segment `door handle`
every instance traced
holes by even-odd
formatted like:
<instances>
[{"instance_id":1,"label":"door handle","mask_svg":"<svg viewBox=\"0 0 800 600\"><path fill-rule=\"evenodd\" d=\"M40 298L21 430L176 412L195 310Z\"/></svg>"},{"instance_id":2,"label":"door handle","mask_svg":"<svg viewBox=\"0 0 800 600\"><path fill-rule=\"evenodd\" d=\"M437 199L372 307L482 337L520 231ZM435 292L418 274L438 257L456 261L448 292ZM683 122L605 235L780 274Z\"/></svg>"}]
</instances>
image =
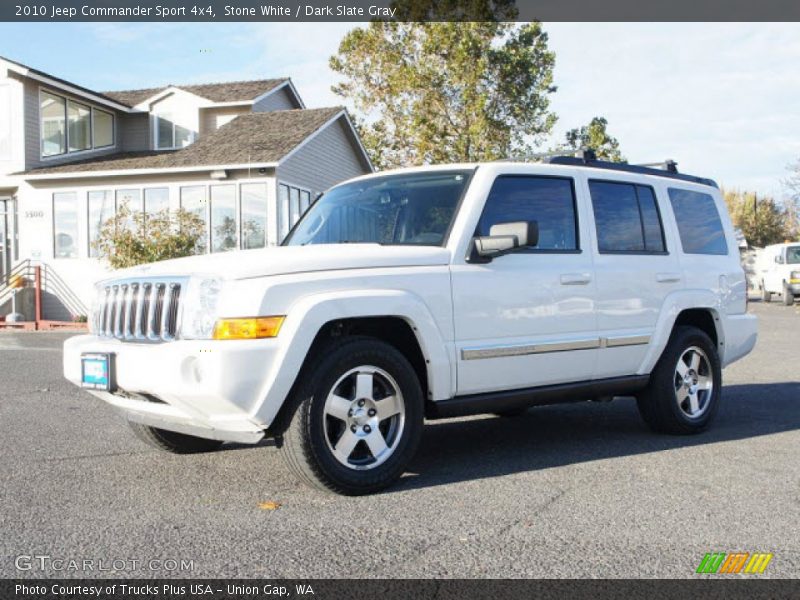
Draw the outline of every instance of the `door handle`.
<instances>
[{"instance_id":1,"label":"door handle","mask_svg":"<svg viewBox=\"0 0 800 600\"><path fill-rule=\"evenodd\" d=\"M656 273L656 281L663 283L673 283L681 281L681 274L679 273L665 272L667 273Z\"/></svg>"},{"instance_id":2,"label":"door handle","mask_svg":"<svg viewBox=\"0 0 800 600\"><path fill-rule=\"evenodd\" d=\"M563 285L585 285L591 282L591 275L588 273L567 273L565 274L561 274L560 279L560 283Z\"/></svg>"}]
</instances>

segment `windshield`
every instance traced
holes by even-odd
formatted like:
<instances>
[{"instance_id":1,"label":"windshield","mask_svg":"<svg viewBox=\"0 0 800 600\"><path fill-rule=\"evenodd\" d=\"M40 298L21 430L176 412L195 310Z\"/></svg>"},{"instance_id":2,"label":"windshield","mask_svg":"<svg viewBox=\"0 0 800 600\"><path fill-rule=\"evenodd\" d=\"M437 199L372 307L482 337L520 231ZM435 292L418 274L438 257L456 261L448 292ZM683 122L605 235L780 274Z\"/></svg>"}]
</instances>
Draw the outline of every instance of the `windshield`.
<instances>
[{"instance_id":1,"label":"windshield","mask_svg":"<svg viewBox=\"0 0 800 600\"><path fill-rule=\"evenodd\" d=\"M800 246L788 246L786 252L786 260L787 264L800 264Z\"/></svg>"},{"instance_id":2,"label":"windshield","mask_svg":"<svg viewBox=\"0 0 800 600\"><path fill-rule=\"evenodd\" d=\"M288 246L315 244L373 243L385 245L418 245L441 246L454 217L457 205L468 182L471 170L422 172L375 177L338 186L322 196L313 204L283 243Z\"/></svg>"}]
</instances>

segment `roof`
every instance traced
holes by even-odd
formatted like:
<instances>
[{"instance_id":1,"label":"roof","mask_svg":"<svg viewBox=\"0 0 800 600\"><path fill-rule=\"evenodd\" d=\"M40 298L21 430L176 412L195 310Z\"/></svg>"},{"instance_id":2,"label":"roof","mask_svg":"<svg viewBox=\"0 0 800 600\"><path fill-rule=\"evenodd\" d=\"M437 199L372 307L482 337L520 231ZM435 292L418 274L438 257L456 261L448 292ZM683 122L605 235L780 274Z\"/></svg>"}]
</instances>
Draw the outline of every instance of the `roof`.
<instances>
[{"instance_id":1,"label":"roof","mask_svg":"<svg viewBox=\"0 0 800 600\"><path fill-rule=\"evenodd\" d=\"M122 104L129 107L131 106L126 104L114 98L101 92L98 92L63 79L2 56L0 56L0 59L17 67L22 70L27 71L29 75L34 74L51 81L56 84L73 89L84 94L102 99L114 104Z\"/></svg>"},{"instance_id":2,"label":"roof","mask_svg":"<svg viewBox=\"0 0 800 600\"><path fill-rule=\"evenodd\" d=\"M248 113L238 117L183 149L175 151L120 153L49 167L37 168L23 173L28 176L67 174L73 175L125 170L163 170L236 165L260 165L277 163L310 136L319 130L335 117L347 114L342 106L316 109L301 109L267 112Z\"/></svg>"},{"instance_id":3,"label":"roof","mask_svg":"<svg viewBox=\"0 0 800 600\"><path fill-rule=\"evenodd\" d=\"M613 162L574 156L552 156L544 159L544 163L620 171L662 177L691 182L718 188L718 184L711 179L677 172L677 164L672 161L666 161L667 169L654 168L647 166Z\"/></svg>"},{"instance_id":4,"label":"roof","mask_svg":"<svg viewBox=\"0 0 800 600\"><path fill-rule=\"evenodd\" d=\"M288 78L239 81L190 85L168 85L160 87L134 90L113 91L103 92L104 95L120 103L133 107L153 96L172 87L186 91L214 102L248 102L286 83Z\"/></svg>"}]
</instances>

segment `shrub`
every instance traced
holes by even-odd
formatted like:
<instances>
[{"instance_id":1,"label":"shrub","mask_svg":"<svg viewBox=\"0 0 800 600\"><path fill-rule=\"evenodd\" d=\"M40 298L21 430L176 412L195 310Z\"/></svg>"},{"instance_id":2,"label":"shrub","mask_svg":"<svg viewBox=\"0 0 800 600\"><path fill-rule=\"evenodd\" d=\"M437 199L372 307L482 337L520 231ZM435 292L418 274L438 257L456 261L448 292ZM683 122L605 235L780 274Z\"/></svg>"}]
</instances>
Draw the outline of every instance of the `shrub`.
<instances>
[{"instance_id":1,"label":"shrub","mask_svg":"<svg viewBox=\"0 0 800 600\"><path fill-rule=\"evenodd\" d=\"M205 224L198 216L183 209L172 211L165 209L156 213L146 214L140 211L131 211L126 203L117 210L116 215L102 224L97 240L93 244L100 257L106 260L113 269L122 268L174 258L189 256L196 253L205 235Z\"/></svg>"}]
</instances>

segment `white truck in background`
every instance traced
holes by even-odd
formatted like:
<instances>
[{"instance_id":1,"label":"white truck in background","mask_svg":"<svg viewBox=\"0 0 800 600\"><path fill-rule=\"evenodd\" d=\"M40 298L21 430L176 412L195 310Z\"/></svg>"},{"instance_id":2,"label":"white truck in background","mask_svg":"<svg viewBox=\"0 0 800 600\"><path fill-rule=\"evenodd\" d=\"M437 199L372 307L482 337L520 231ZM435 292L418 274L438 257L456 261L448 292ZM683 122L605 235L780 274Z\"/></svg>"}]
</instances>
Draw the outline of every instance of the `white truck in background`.
<instances>
[{"instance_id":1,"label":"white truck in background","mask_svg":"<svg viewBox=\"0 0 800 600\"><path fill-rule=\"evenodd\" d=\"M759 284L761 288L763 302L770 302L773 295L781 295L784 305L792 306L796 296L800 296L800 242L778 244L767 246L761 253L756 268Z\"/></svg>"}]
</instances>

